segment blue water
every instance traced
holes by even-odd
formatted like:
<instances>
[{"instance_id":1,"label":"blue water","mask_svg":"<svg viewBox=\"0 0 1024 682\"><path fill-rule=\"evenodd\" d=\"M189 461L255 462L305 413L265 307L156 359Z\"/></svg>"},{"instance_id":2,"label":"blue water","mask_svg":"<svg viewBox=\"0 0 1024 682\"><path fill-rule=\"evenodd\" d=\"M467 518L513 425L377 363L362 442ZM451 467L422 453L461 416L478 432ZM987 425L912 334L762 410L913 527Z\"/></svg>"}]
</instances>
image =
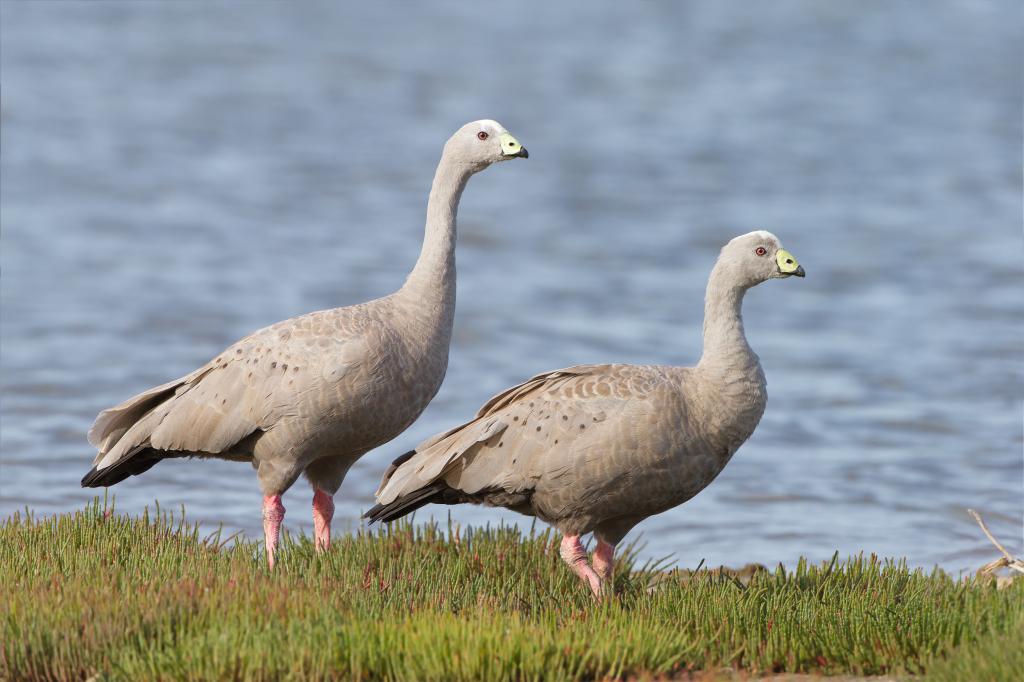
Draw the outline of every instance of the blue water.
<instances>
[{"instance_id":1,"label":"blue water","mask_svg":"<svg viewBox=\"0 0 1024 682\"><path fill-rule=\"evenodd\" d=\"M460 208L458 313L448 378L438 396L414 427L355 466L339 494L336 528L354 528L387 462L427 436L467 417L490 395L536 372L585 362L693 363L699 354L703 286L719 247L732 236L760 227L775 232L807 268L807 279L769 282L746 298L746 328L769 378L769 407L759 429L715 482L693 501L640 525L649 557L673 553L680 565L783 561L864 552L905 556L916 566L971 570L995 556L963 508L979 509L1012 551L1020 552L1024 496L1024 241L1021 224L1022 10L1014 2L777 3L624 3L599 10L585 1L531 6L452 2L396 6L268 3L0 3L2 261L0 517L27 506L45 514L78 508L95 493L77 486L94 454L83 437L96 412L152 385L184 374L255 328L307 311L363 301L398 288L419 250L427 189L443 142L462 122L498 118L530 149L530 160L500 165L473 179ZM258 535L260 495L249 465L171 460L113 489L121 511L184 504L193 518ZM285 496L288 529L309 531L309 490L300 482ZM511 511L454 508L462 523L520 521Z\"/></svg>"}]
</instances>

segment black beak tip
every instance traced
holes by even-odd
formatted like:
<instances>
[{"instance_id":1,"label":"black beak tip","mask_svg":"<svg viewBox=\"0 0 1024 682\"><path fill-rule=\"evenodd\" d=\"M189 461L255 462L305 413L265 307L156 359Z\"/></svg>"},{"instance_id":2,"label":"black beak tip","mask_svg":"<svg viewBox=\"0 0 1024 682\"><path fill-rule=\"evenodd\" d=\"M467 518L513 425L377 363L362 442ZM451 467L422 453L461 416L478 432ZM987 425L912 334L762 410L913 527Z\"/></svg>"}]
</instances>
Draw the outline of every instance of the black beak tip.
<instances>
[{"instance_id":1,"label":"black beak tip","mask_svg":"<svg viewBox=\"0 0 1024 682\"><path fill-rule=\"evenodd\" d=\"M520 152L517 154L522 158L529 158L529 154L526 148L525 147L521 147Z\"/></svg>"},{"instance_id":2,"label":"black beak tip","mask_svg":"<svg viewBox=\"0 0 1024 682\"><path fill-rule=\"evenodd\" d=\"M798 266L798 267L794 272L793 274L798 277L803 278L805 277L805 271L803 267L802 266Z\"/></svg>"}]
</instances>

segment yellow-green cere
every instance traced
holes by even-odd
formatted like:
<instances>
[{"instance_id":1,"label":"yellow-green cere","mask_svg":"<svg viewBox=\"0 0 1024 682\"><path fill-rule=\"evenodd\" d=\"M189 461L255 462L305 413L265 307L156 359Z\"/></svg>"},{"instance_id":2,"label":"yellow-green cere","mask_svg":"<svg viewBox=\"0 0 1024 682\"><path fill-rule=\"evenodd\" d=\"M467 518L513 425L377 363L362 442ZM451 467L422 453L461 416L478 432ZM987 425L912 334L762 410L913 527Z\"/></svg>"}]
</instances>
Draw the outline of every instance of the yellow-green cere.
<instances>
[{"instance_id":1,"label":"yellow-green cere","mask_svg":"<svg viewBox=\"0 0 1024 682\"><path fill-rule=\"evenodd\" d=\"M796 258L789 252L783 249L777 251L776 259L780 272L788 274L795 272L800 267Z\"/></svg>"},{"instance_id":2,"label":"yellow-green cere","mask_svg":"<svg viewBox=\"0 0 1024 682\"><path fill-rule=\"evenodd\" d=\"M506 132L500 135L499 138L503 155L515 155L519 153L522 148L522 146L515 137Z\"/></svg>"}]
</instances>

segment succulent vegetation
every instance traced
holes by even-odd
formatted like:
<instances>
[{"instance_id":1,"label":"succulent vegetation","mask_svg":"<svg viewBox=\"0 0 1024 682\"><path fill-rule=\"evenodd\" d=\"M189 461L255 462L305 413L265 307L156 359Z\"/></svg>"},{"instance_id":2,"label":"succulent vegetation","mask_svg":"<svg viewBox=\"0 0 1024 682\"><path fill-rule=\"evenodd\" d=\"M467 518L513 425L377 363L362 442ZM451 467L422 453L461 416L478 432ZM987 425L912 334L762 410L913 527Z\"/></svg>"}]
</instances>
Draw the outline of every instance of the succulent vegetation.
<instances>
[{"instance_id":1,"label":"succulent vegetation","mask_svg":"<svg viewBox=\"0 0 1024 682\"><path fill-rule=\"evenodd\" d=\"M598 600L563 566L557 551L559 538L547 531L524 532L510 527L471 529L405 524L339 537L328 553L319 556L308 537L286 542L274 572L267 569L258 544L215 534L205 537L181 515L160 511L131 519L96 501L81 512L50 517L17 514L0 524L0 679L35 680L105 679L245 680L324 679L444 680L683 678L697 671L735 670L755 675L783 672L856 675L927 676L939 680L1013 680L1024 665L1024 584L1020 581L1000 591L987 579L956 580L943 573L909 570L904 562L860 557L739 576L724 570L669 571L662 565L637 565L635 550L623 551L615 570L615 594Z\"/></svg>"}]
</instances>

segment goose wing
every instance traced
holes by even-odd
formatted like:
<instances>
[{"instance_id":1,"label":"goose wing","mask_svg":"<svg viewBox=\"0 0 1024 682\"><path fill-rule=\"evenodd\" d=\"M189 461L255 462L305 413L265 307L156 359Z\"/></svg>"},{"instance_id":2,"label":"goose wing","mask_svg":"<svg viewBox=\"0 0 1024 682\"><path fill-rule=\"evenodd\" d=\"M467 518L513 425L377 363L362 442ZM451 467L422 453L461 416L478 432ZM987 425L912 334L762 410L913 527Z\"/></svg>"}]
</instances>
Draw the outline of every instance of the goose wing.
<instances>
[{"instance_id":1,"label":"goose wing","mask_svg":"<svg viewBox=\"0 0 1024 682\"><path fill-rule=\"evenodd\" d=\"M386 473L377 494L379 505L387 506L440 482L467 495L501 492L514 495L534 490L539 485L554 486L579 476L565 476L581 466L586 467L598 462L603 446L620 435L624 422L620 417L625 410L634 409L651 394L657 381L644 368L627 365L581 365L538 375L493 397L478 412L474 419L427 441L398 460Z\"/></svg>"},{"instance_id":2,"label":"goose wing","mask_svg":"<svg viewBox=\"0 0 1024 682\"><path fill-rule=\"evenodd\" d=\"M367 347L357 328L338 335L325 332L325 326L337 327L329 313L341 311L324 311L277 323L240 340L206 365L183 377L151 389L99 414L89 433L89 441L99 449L93 466L99 470L109 468L145 449L186 453L225 454L255 432L269 430L286 418L312 412L315 405L322 402L323 394L361 364Z\"/></svg>"}]
</instances>

